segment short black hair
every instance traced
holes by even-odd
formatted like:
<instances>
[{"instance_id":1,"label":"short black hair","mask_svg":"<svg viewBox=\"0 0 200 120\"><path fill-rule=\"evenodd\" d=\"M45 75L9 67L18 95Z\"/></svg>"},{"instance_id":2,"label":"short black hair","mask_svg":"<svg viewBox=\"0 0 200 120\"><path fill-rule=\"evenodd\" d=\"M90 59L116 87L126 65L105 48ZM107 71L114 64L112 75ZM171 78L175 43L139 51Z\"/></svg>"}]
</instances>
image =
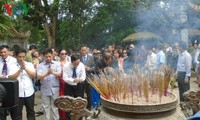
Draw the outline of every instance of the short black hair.
<instances>
[{"instance_id":1,"label":"short black hair","mask_svg":"<svg viewBox=\"0 0 200 120\"><path fill-rule=\"evenodd\" d=\"M1 45L0 47L0 51L1 50L5 48L9 50L9 46L5 45Z\"/></svg>"},{"instance_id":2,"label":"short black hair","mask_svg":"<svg viewBox=\"0 0 200 120\"><path fill-rule=\"evenodd\" d=\"M179 43L179 47L185 50L187 49L187 43L183 41L180 41Z\"/></svg>"},{"instance_id":3,"label":"short black hair","mask_svg":"<svg viewBox=\"0 0 200 120\"><path fill-rule=\"evenodd\" d=\"M21 48L17 50L16 49L15 54L16 56L21 53L25 53L26 55L26 50L22 48Z\"/></svg>"},{"instance_id":4,"label":"short black hair","mask_svg":"<svg viewBox=\"0 0 200 120\"><path fill-rule=\"evenodd\" d=\"M64 48L62 48L58 50L58 54L62 53L60 52L64 50L65 50L67 54L67 50Z\"/></svg>"},{"instance_id":5,"label":"short black hair","mask_svg":"<svg viewBox=\"0 0 200 120\"><path fill-rule=\"evenodd\" d=\"M33 44L29 46L29 50L36 49L37 49L36 45Z\"/></svg>"},{"instance_id":6,"label":"short black hair","mask_svg":"<svg viewBox=\"0 0 200 120\"><path fill-rule=\"evenodd\" d=\"M43 55L49 54L47 53L53 54L53 52L51 48L48 48L43 51Z\"/></svg>"},{"instance_id":7,"label":"short black hair","mask_svg":"<svg viewBox=\"0 0 200 120\"><path fill-rule=\"evenodd\" d=\"M87 45L85 44L81 44L81 47L79 48L86 47L87 49Z\"/></svg>"},{"instance_id":8,"label":"short black hair","mask_svg":"<svg viewBox=\"0 0 200 120\"><path fill-rule=\"evenodd\" d=\"M81 58L79 54L73 54L71 57L71 63Z\"/></svg>"}]
</instances>

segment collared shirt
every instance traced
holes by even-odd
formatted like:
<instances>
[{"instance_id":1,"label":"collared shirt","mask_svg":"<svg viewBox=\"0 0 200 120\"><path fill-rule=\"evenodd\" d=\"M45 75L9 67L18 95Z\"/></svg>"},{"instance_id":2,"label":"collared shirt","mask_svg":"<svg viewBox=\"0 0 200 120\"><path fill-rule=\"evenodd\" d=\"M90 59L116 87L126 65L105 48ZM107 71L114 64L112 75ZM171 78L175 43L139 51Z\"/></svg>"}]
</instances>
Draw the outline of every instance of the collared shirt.
<instances>
[{"instance_id":1,"label":"collared shirt","mask_svg":"<svg viewBox=\"0 0 200 120\"><path fill-rule=\"evenodd\" d=\"M83 64L86 64L87 58L87 54L83 56L82 55L82 60Z\"/></svg>"},{"instance_id":2,"label":"collared shirt","mask_svg":"<svg viewBox=\"0 0 200 120\"><path fill-rule=\"evenodd\" d=\"M71 57L67 55L66 58L67 62L71 62Z\"/></svg>"},{"instance_id":3,"label":"collared shirt","mask_svg":"<svg viewBox=\"0 0 200 120\"><path fill-rule=\"evenodd\" d=\"M19 97L29 97L34 94L34 89L32 79L27 73L25 70L22 70L22 71L18 77L17 78L18 82L19 80ZM35 72L35 69L32 63L24 61L25 63L26 68L31 71L34 72ZM11 71L15 72L15 73L20 69L20 65L16 62L12 67Z\"/></svg>"},{"instance_id":4,"label":"collared shirt","mask_svg":"<svg viewBox=\"0 0 200 120\"><path fill-rule=\"evenodd\" d=\"M72 63L69 63L65 64L65 65L63 69L63 80L67 83L71 85L76 85L78 84L74 82L74 78L72 76L73 72L73 68L74 68ZM84 81L86 78L85 66L84 65L82 62L80 62L76 69L77 78L80 78Z\"/></svg>"},{"instance_id":5,"label":"collared shirt","mask_svg":"<svg viewBox=\"0 0 200 120\"><path fill-rule=\"evenodd\" d=\"M17 72L12 70L13 69L13 64L16 64L17 61L16 58L9 56L5 59L6 60L6 64L7 64L7 72L8 74L7 75L11 75L14 74L16 72ZM2 76L2 69L3 69L3 65L4 65L3 59L0 57L0 76ZM12 71L11 70L12 70Z\"/></svg>"},{"instance_id":6,"label":"collared shirt","mask_svg":"<svg viewBox=\"0 0 200 120\"><path fill-rule=\"evenodd\" d=\"M185 50L185 51L179 54L178 62L177 67L177 71L180 72L186 72L186 76L191 76L191 72L192 58L190 54Z\"/></svg>"},{"instance_id":7,"label":"collared shirt","mask_svg":"<svg viewBox=\"0 0 200 120\"><path fill-rule=\"evenodd\" d=\"M42 80L40 80L41 86L41 94L45 96L49 96L54 94L59 91L60 81L59 83L59 78L52 74L50 74ZM47 73L49 68L49 67L55 72L60 72L61 74L61 69L60 65L57 61L53 61L50 63L46 63L48 62L44 61L38 65L37 72L38 75Z\"/></svg>"},{"instance_id":8,"label":"collared shirt","mask_svg":"<svg viewBox=\"0 0 200 120\"><path fill-rule=\"evenodd\" d=\"M164 52L163 51L162 49L161 51L157 53L157 55L155 67L157 69L159 69L161 64L164 64L165 66L166 62L166 56Z\"/></svg>"},{"instance_id":9,"label":"collared shirt","mask_svg":"<svg viewBox=\"0 0 200 120\"><path fill-rule=\"evenodd\" d=\"M157 55L156 54L152 52L152 54L147 56L147 60L146 64L148 68L153 68L155 66L156 62Z\"/></svg>"},{"instance_id":10,"label":"collared shirt","mask_svg":"<svg viewBox=\"0 0 200 120\"><path fill-rule=\"evenodd\" d=\"M199 64L200 61L199 60L200 51L198 51L195 53L194 62L197 64Z\"/></svg>"}]
</instances>

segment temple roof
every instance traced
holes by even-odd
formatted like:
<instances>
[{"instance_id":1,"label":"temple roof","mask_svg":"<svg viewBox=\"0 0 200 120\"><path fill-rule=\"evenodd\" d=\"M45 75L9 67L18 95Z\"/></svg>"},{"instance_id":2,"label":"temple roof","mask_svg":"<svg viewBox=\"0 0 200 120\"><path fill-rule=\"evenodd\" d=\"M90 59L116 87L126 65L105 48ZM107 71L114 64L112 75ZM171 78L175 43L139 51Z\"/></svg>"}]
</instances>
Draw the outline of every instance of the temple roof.
<instances>
[{"instance_id":1,"label":"temple roof","mask_svg":"<svg viewBox=\"0 0 200 120\"><path fill-rule=\"evenodd\" d=\"M31 31L29 30L26 32L19 32L12 26L10 27L11 37L13 37L21 39L25 39L29 37L30 37L31 33Z\"/></svg>"}]
</instances>

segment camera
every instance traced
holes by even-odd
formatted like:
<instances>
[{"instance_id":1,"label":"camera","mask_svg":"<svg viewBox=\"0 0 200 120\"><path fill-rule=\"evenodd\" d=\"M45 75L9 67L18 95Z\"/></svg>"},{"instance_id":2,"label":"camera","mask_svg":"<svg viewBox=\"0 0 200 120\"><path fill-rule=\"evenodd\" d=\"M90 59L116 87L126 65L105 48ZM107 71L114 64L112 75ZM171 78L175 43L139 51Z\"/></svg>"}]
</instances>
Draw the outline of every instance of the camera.
<instances>
[{"instance_id":1,"label":"camera","mask_svg":"<svg viewBox=\"0 0 200 120\"><path fill-rule=\"evenodd\" d=\"M10 79L0 79L0 96L1 94L0 99L0 109L3 108L9 108L17 106L19 102L19 85L18 80Z\"/></svg>"}]
</instances>

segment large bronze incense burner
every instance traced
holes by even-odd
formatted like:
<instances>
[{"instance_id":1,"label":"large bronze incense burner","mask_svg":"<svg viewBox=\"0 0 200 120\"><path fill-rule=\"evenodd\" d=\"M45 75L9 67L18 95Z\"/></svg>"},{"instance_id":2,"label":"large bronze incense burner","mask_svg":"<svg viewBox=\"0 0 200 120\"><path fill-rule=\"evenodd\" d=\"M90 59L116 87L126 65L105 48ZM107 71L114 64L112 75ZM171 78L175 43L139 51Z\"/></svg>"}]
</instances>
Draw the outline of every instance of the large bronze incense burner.
<instances>
[{"instance_id":1,"label":"large bronze incense burner","mask_svg":"<svg viewBox=\"0 0 200 120\"><path fill-rule=\"evenodd\" d=\"M61 97L55 103L57 107L67 112L71 111L74 116L75 120L82 116L89 116L85 118L87 119L110 120L185 120L185 117L178 106L178 98L173 92L174 85L175 79L173 75L173 71L169 68L165 67L162 72L158 71L134 71L129 75L122 72L109 72L109 74L102 72L98 75L88 78L87 77L88 82L91 86L97 90L100 95L101 105L100 109L101 113L99 115L99 110L94 111L90 111L86 110L86 104L87 102L83 99L77 98L73 98ZM76 112L79 108L83 112ZM80 107L79 105L84 106L80 108ZM77 104L71 104L75 102ZM71 101L70 103L66 101ZM66 107L61 107L64 105Z\"/></svg>"},{"instance_id":2,"label":"large bronze incense burner","mask_svg":"<svg viewBox=\"0 0 200 120\"><path fill-rule=\"evenodd\" d=\"M158 71L141 71L143 72L137 71L133 71L133 73L129 75L122 73L124 72L116 73L111 73L107 74L102 72L97 76L93 78L88 78L88 82L100 93L101 97L100 96L101 102L101 112L98 119L103 120L142 120L146 119L151 120L182 120L186 118L184 116L177 107L178 105L178 98L173 92L174 85L175 79L173 75L173 71L168 67L165 67L162 72ZM170 85L170 90L169 88Z\"/></svg>"},{"instance_id":3,"label":"large bronze incense burner","mask_svg":"<svg viewBox=\"0 0 200 120\"><path fill-rule=\"evenodd\" d=\"M101 109L101 113L99 116L99 117L101 120L105 119L114 120L120 120L126 118L126 120L138 120L142 119L157 120L167 120L165 119L174 120L182 120L184 117L177 108L178 99L175 94L171 93L168 93L170 97L174 98L172 100L165 103L146 104L139 104L141 105L135 104L131 104L133 105L128 104L124 104L116 102L114 102L104 98L105 97L101 96L101 105L102 103Z\"/></svg>"}]
</instances>

